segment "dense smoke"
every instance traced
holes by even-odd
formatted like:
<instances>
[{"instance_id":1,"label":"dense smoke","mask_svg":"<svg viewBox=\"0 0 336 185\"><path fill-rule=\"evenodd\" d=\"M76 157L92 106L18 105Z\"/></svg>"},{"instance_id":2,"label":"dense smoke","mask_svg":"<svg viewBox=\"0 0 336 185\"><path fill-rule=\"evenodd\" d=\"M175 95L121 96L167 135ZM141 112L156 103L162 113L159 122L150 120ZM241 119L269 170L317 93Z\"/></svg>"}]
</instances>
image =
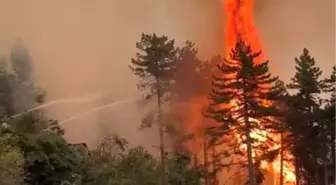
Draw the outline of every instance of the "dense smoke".
<instances>
[{"instance_id":1,"label":"dense smoke","mask_svg":"<svg viewBox=\"0 0 336 185\"><path fill-rule=\"evenodd\" d=\"M50 116L59 120L63 120L76 114L98 106L110 103L111 101L140 98L140 94L136 88L137 79L130 71L127 66L135 53L135 42L139 40L142 32L150 33L155 32L160 35L165 34L181 43L188 39L197 43L204 56L211 54L215 51L219 51L218 46L219 40L217 35L221 33L220 24L220 2L196 1L160 0L130 0L126 1L110 0L85 1L81 0L68 1L68 0L55 1L33 0L29 1L9 0L0 0L0 53L8 58L10 48L20 39L28 49L35 65L35 78L37 82L46 92L46 101L75 97L80 98L93 95L97 93L109 96L98 100L81 104L67 103L51 106L47 110ZM153 140L156 129L151 136L150 131L140 131L136 129L140 124L141 115L133 102L88 115L63 125L66 129L66 135L72 142L87 142L92 146L108 134L115 133L122 135L135 144L144 144L150 147L158 143Z\"/></svg>"},{"instance_id":2,"label":"dense smoke","mask_svg":"<svg viewBox=\"0 0 336 185\"><path fill-rule=\"evenodd\" d=\"M314 57L318 65L321 67L325 74L323 75L329 75L331 71L331 66L335 64L335 0L329 0L318 1L312 0L280 0L256 0L255 14L256 24L260 31L260 36L267 59L270 59L271 66L271 70L279 75L283 80L288 81L294 73L294 57L300 55L304 47L306 47Z\"/></svg>"}]
</instances>

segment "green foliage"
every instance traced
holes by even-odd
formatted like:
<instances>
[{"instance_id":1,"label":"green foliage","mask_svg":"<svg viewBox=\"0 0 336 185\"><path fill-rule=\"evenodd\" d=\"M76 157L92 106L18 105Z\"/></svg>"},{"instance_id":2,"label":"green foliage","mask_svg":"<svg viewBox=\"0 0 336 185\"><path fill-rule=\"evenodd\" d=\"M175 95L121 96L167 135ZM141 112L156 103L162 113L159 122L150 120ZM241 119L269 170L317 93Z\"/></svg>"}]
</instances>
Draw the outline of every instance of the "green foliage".
<instances>
[{"instance_id":1,"label":"green foliage","mask_svg":"<svg viewBox=\"0 0 336 185\"><path fill-rule=\"evenodd\" d=\"M323 87L323 83L320 79L322 72L319 67L318 68L315 64L315 60L314 58L310 56L308 49L304 48L303 53L299 58L295 58L295 62L296 64L295 68L297 72L296 72L294 77L290 79L293 82L287 85L288 89L293 89L298 91L298 95L304 97L305 99L309 99L314 98L313 94L314 95L321 92L321 88Z\"/></svg>"},{"instance_id":2,"label":"green foliage","mask_svg":"<svg viewBox=\"0 0 336 185\"><path fill-rule=\"evenodd\" d=\"M327 177L329 182L335 182L335 146L336 136L335 138L336 108L335 110L336 102L336 67L333 65L333 71L329 78L327 78L323 81L326 83L326 88L324 92L331 93L329 98L327 98L327 105L323 108L321 118L319 122L323 126L323 130L320 134L320 139L319 140L321 148L319 153L323 160L324 169L328 169L328 172L325 171L324 173L327 173ZM325 176L324 180L325 184L327 184Z\"/></svg>"},{"instance_id":3,"label":"green foliage","mask_svg":"<svg viewBox=\"0 0 336 185\"><path fill-rule=\"evenodd\" d=\"M143 91L147 91L146 97L151 97L154 95L160 97L168 96L168 94L171 90L172 70L174 70L176 66L176 53L177 51L174 45L176 41L170 40L165 36L158 36L155 34L142 34L141 41L135 44L137 48L141 52L136 53L136 57L131 60L131 64L129 67L135 75L139 77L141 81L138 85L138 88Z\"/></svg>"},{"instance_id":4,"label":"green foliage","mask_svg":"<svg viewBox=\"0 0 336 185\"><path fill-rule=\"evenodd\" d=\"M2 127L1 129L0 140L0 184L9 185L19 184L23 179L22 178L23 171L22 169L24 160L19 146L19 138Z\"/></svg>"},{"instance_id":5,"label":"green foliage","mask_svg":"<svg viewBox=\"0 0 336 185\"><path fill-rule=\"evenodd\" d=\"M161 162L164 163L165 157L165 153L164 130L166 126L163 119L163 112L162 103L168 100L171 95L172 84L173 80L173 72L176 67L176 56L177 50L174 45L176 41L172 40L168 40L168 37L164 36L159 37L155 34L142 34L141 41L136 44L137 49L141 52L136 53L136 57L131 60L131 64L129 67L135 75L139 76L140 82L138 85L139 90L146 91L145 99L148 99L154 96L156 97L157 106L157 110L152 112L147 116L145 117L141 127L149 127L156 123L159 129L159 135L160 139L159 144L161 158ZM157 116L155 118L155 112Z\"/></svg>"},{"instance_id":6,"label":"green foliage","mask_svg":"<svg viewBox=\"0 0 336 185\"><path fill-rule=\"evenodd\" d=\"M12 91L11 85L14 80L14 76L9 73L8 71L7 64L5 60L0 60L0 118L2 119L5 117L4 116L13 114L14 110L13 109L13 98L12 94L13 90Z\"/></svg>"},{"instance_id":7,"label":"green foliage","mask_svg":"<svg viewBox=\"0 0 336 185\"><path fill-rule=\"evenodd\" d=\"M333 66L333 70L332 73L328 78L324 79L325 86L324 88L324 92L329 93L331 93L331 95L329 99L328 98L328 103L331 104L335 104L336 98L336 66Z\"/></svg>"},{"instance_id":8,"label":"green foliage","mask_svg":"<svg viewBox=\"0 0 336 185\"><path fill-rule=\"evenodd\" d=\"M250 136L252 130L263 130L276 133L285 133L281 149L291 149L295 157L297 177L302 184L329 184L335 180L335 102L335 65L331 75L325 79L321 79L322 72L318 67L307 49L303 49L303 54L295 60L296 73L287 86L288 90L294 90L294 94L289 94L283 82L269 73L268 62L256 62L261 52L254 52L241 40L233 48L229 60L217 56L208 61L201 61L198 57L198 51L193 43L188 40L182 48L175 47L175 41L155 34L142 34L141 41L135 44L139 51L131 61L130 69L140 79L138 87L144 94L146 99L157 97L158 111L150 112L143 121L143 126L150 126L155 122L160 123L160 142L161 156L160 160L141 147L137 147L128 149L126 140L117 136L105 138L96 150L89 150L85 144L68 144L63 136L64 131L55 120L49 120L39 111L23 112L42 103L45 95L40 89L34 86L32 75L33 70L28 50L19 43L12 48L9 61L14 72L10 74L6 61L0 61L0 116L3 123L0 127L0 184L9 185L23 184L32 185L57 185L61 184L90 185L201 185L204 170L192 166L188 155L164 153L163 132L170 132L176 135L184 135L173 126L182 123L183 108L177 109L178 114L172 111L168 113L163 112L162 103L183 103L190 101L192 97L205 95L211 87L210 104L204 116L214 119L218 124L208 130L212 144L226 144L226 150L214 156L227 158L236 155L242 155L248 159L236 162L243 168L248 168L250 177L247 183L261 184L265 177L265 171L260 169L261 160L273 161L280 149L268 149L269 143L273 143L272 138L256 146L256 139ZM217 168L223 167L229 170L233 164L225 164L215 161ZM246 143L248 155L239 148ZM252 162L252 150L259 152ZM210 88L209 84L209 74L214 74ZM321 93L325 93L328 97L321 101ZM232 139L233 135L238 136L241 140ZM194 132L184 138L194 137ZM219 169L215 169L210 175L214 175ZM176 140L182 145L182 138ZM225 136L230 136L227 141Z\"/></svg>"},{"instance_id":9,"label":"green foliage","mask_svg":"<svg viewBox=\"0 0 336 185\"><path fill-rule=\"evenodd\" d=\"M181 154L176 154L178 155L173 155L167 160L168 176L168 184L171 185L200 185L202 184L201 180L203 176L203 171L204 170L193 167L190 166L191 162L190 158L188 156Z\"/></svg>"},{"instance_id":10,"label":"green foliage","mask_svg":"<svg viewBox=\"0 0 336 185\"><path fill-rule=\"evenodd\" d=\"M82 182L83 185L121 185L119 184L128 185L159 185L161 184L164 171L160 161L154 157L141 147L130 148L125 154L119 156L121 158L110 158L107 156L96 155L92 154L85 165ZM167 185L200 185L201 176L199 170L188 167L189 161L178 156L173 156L168 158L167 163Z\"/></svg>"},{"instance_id":11,"label":"green foliage","mask_svg":"<svg viewBox=\"0 0 336 185\"><path fill-rule=\"evenodd\" d=\"M44 185L50 185L59 184L63 181L70 181L75 167L78 166L80 158L77 157L77 152L72 150L65 141L62 136L64 132L58 125L57 121L46 120L40 111L34 111L27 113L20 112L31 108L43 102L43 94L41 94L39 89L34 86L32 81L30 81L31 73L30 59L27 50L22 46L18 45L13 48L11 55L11 60L14 74L9 73L5 62L1 63L0 75L1 107L3 110L1 116L4 123L1 127L0 146L4 150L0 151L1 163L1 168L6 169L1 171L0 176L9 175L15 181L9 181L5 178L1 178L8 181L3 183L16 184L25 181L25 184Z\"/></svg>"},{"instance_id":12,"label":"green foliage","mask_svg":"<svg viewBox=\"0 0 336 185\"><path fill-rule=\"evenodd\" d=\"M321 107L321 92L326 87L324 82L321 78L322 72L315 62L314 58L310 56L309 51L305 48L302 55L298 58L295 58L296 67L295 65L296 72L294 76L291 80L291 83L287 85L288 89L297 91L287 99L287 105L289 108L287 119L287 126L289 129L291 134L290 146L292 146L292 152L295 157L295 165L298 181L303 182L308 181L316 183L320 181L318 177L320 166L318 161L323 161L327 153L326 149L323 145L327 139L325 123L323 116L323 111Z\"/></svg>"},{"instance_id":13,"label":"green foliage","mask_svg":"<svg viewBox=\"0 0 336 185\"><path fill-rule=\"evenodd\" d=\"M35 134L25 134L21 140L22 150L24 153L25 161L24 168L27 173L25 179L26 183L30 184L53 185L60 184L65 181L72 182L72 175L75 169L80 163L80 159L76 151L69 147L66 141L61 137L52 133L41 133L37 135Z\"/></svg>"},{"instance_id":14,"label":"green foliage","mask_svg":"<svg viewBox=\"0 0 336 185\"><path fill-rule=\"evenodd\" d=\"M9 123L2 126L2 131L0 137L1 141L0 145L4 150L0 152L0 156L4 156L4 163L7 165L11 164L15 170L10 174L15 174L17 175L16 179L20 179L25 181L25 184L44 185L50 185L59 184L64 181L71 181L73 177L72 176L80 162L80 158L77 151L71 148L61 135L61 130L56 124L50 129L45 129L47 125L45 122L39 120L32 114L25 115L18 120L12 120Z\"/></svg>"}]
</instances>

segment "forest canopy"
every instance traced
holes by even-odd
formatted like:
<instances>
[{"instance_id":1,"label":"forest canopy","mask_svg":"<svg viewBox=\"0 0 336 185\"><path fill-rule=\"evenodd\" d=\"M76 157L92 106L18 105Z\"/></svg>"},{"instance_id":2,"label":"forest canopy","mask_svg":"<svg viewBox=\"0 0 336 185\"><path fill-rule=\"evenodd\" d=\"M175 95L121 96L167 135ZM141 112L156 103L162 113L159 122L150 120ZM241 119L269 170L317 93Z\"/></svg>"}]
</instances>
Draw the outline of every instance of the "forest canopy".
<instances>
[{"instance_id":1,"label":"forest canopy","mask_svg":"<svg viewBox=\"0 0 336 185\"><path fill-rule=\"evenodd\" d=\"M187 40L183 46L177 46L174 40L154 34L142 34L140 40L136 45L138 51L128 63L130 69L139 79L137 86L143 94L144 100L156 102L156 108L146 115L139 124L142 128L157 127L160 156L154 156L141 146L129 147L128 142L121 136L113 135L107 136L96 149L88 149L85 143L68 143L64 136L64 131L56 120L50 119L39 110L24 112L28 109L42 104L45 94L34 83L32 76L32 65L28 50L22 46L14 46L8 61L0 61L0 107L1 111L0 144L0 184L7 185L145 185L211 185L219 183L218 176L224 171L241 169L246 172L240 183L255 185L262 184L268 172L263 166L263 162L272 163L279 159L280 163L279 183L283 185L293 180L302 185L332 185L335 179L335 65L331 74L324 74L307 48L303 49L293 61L295 65L295 74L287 84L277 77L272 75L269 69L269 61L258 62L254 59L260 55L261 51L253 51L249 44L243 40L238 41L228 57L216 56L205 62L198 58L198 50L193 42ZM195 123L191 121L189 112L197 96L206 99L206 106L201 106L191 116L202 117L202 134L204 154L203 158L194 153L189 144L198 137L197 133L187 133L184 129ZM293 177L289 179L287 165L292 164ZM167 150L167 138L171 138L172 150ZM254 136L253 133L263 133L262 141ZM223 145L225 149L213 151ZM228 182L232 177L225 177Z\"/></svg>"}]
</instances>

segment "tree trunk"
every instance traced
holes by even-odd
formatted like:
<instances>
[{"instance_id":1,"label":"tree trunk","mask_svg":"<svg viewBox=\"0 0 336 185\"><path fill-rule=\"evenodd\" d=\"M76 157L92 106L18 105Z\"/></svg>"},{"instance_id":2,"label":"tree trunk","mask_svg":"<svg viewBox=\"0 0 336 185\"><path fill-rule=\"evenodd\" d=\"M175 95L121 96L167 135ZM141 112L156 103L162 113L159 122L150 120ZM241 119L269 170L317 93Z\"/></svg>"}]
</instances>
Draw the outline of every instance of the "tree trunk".
<instances>
[{"instance_id":1,"label":"tree trunk","mask_svg":"<svg viewBox=\"0 0 336 185\"><path fill-rule=\"evenodd\" d=\"M158 112L159 117L158 115L159 119L159 131L158 129L159 133L160 144L159 146L160 150L160 154L161 162L164 167L165 163L165 155L164 140L163 126L161 113L161 109L160 107L158 111L159 113Z\"/></svg>"},{"instance_id":2,"label":"tree trunk","mask_svg":"<svg viewBox=\"0 0 336 185\"><path fill-rule=\"evenodd\" d=\"M249 121L248 118L248 108L247 101L246 92L247 91L243 90L244 106L244 113L245 131L246 141L247 149L248 165L249 183L251 185L257 185L256 181L254 165L252 151L252 143L250 135L251 130L251 126ZM243 82L244 84L246 83L244 82Z\"/></svg>"},{"instance_id":3,"label":"tree trunk","mask_svg":"<svg viewBox=\"0 0 336 185\"><path fill-rule=\"evenodd\" d=\"M295 173L296 181L296 185L300 185L301 178L300 175L300 168L298 156L297 152L297 148L298 144L297 138L298 137L294 136L294 149L293 149L295 156Z\"/></svg>"},{"instance_id":4,"label":"tree trunk","mask_svg":"<svg viewBox=\"0 0 336 185\"><path fill-rule=\"evenodd\" d=\"M300 174L298 161L297 157L298 159L298 156L295 156L295 171L296 181L296 185L300 185Z\"/></svg>"},{"instance_id":5,"label":"tree trunk","mask_svg":"<svg viewBox=\"0 0 336 185\"><path fill-rule=\"evenodd\" d=\"M281 131L280 136L280 175L279 184L282 185L283 185L283 163L284 159L283 140L283 134Z\"/></svg>"},{"instance_id":6,"label":"tree trunk","mask_svg":"<svg viewBox=\"0 0 336 185\"><path fill-rule=\"evenodd\" d=\"M204 163L204 177L205 185L210 185L209 180L208 164L207 148L207 140L205 135L204 133L203 140L203 147ZM205 134L205 130L204 128L204 132Z\"/></svg>"},{"instance_id":7,"label":"tree trunk","mask_svg":"<svg viewBox=\"0 0 336 185\"><path fill-rule=\"evenodd\" d=\"M332 182L336 182L335 175L336 171L335 173L335 156L336 158L335 153L335 143L333 143L332 146L331 150L332 154L332 162L331 166L334 168L330 169L333 171L331 171L332 177ZM335 141L335 139L332 140Z\"/></svg>"},{"instance_id":8,"label":"tree trunk","mask_svg":"<svg viewBox=\"0 0 336 185\"><path fill-rule=\"evenodd\" d=\"M160 155L161 163L164 167L165 165L165 154L164 141L163 124L162 115L161 98L161 90L159 84L159 80L158 78L156 79L157 83L157 97L158 115L158 125L159 139L160 145L159 143Z\"/></svg>"},{"instance_id":9,"label":"tree trunk","mask_svg":"<svg viewBox=\"0 0 336 185\"><path fill-rule=\"evenodd\" d=\"M163 174L161 177L161 184L164 185L166 184L166 173L165 156L164 139L164 135L163 126L164 126L162 118L162 111L161 100L162 96L160 87L160 83L159 78L156 78L156 83L157 97L158 115L158 123L159 141L160 159L161 164L163 168Z\"/></svg>"},{"instance_id":10,"label":"tree trunk","mask_svg":"<svg viewBox=\"0 0 336 185\"><path fill-rule=\"evenodd\" d=\"M329 185L329 174L328 165L325 161L324 166L324 181L325 185Z\"/></svg>"},{"instance_id":11,"label":"tree trunk","mask_svg":"<svg viewBox=\"0 0 336 185\"><path fill-rule=\"evenodd\" d=\"M198 159L196 155L196 154L191 155L193 156L194 160L194 165L197 169L199 167L198 163Z\"/></svg>"},{"instance_id":12,"label":"tree trunk","mask_svg":"<svg viewBox=\"0 0 336 185\"><path fill-rule=\"evenodd\" d=\"M251 139L250 134L250 124L248 120L248 119L245 118L246 125L245 128L246 141L247 149L248 165L248 169L250 185L257 185L256 183L255 172L253 160ZM245 117L247 117L246 115Z\"/></svg>"},{"instance_id":13,"label":"tree trunk","mask_svg":"<svg viewBox=\"0 0 336 185\"><path fill-rule=\"evenodd\" d=\"M314 170L313 168L314 172L314 175L315 185L320 185L320 169L322 172L322 169L321 169L319 164L318 161L319 158L317 154L317 153L316 149L312 154L313 154L313 158L314 162L313 164Z\"/></svg>"},{"instance_id":14,"label":"tree trunk","mask_svg":"<svg viewBox=\"0 0 336 185\"><path fill-rule=\"evenodd\" d=\"M316 167L314 173L315 185L320 185L319 176L318 171L318 167Z\"/></svg>"},{"instance_id":15,"label":"tree trunk","mask_svg":"<svg viewBox=\"0 0 336 185\"><path fill-rule=\"evenodd\" d=\"M211 159L212 163L212 172L213 174L211 182L212 185L216 185L218 184L218 180L216 171L217 167L216 154L216 150L214 146L212 148L212 155Z\"/></svg>"}]
</instances>

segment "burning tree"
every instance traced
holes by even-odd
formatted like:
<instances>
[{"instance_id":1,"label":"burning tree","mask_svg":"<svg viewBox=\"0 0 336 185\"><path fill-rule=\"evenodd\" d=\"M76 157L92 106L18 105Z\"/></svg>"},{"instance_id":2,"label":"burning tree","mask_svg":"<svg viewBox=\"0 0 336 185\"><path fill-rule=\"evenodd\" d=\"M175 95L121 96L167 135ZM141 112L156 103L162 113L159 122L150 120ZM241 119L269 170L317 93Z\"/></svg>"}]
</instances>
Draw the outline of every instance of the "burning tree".
<instances>
[{"instance_id":1,"label":"burning tree","mask_svg":"<svg viewBox=\"0 0 336 185\"><path fill-rule=\"evenodd\" d=\"M178 137L176 138L177 150L181 145L185 146L190 140L190 137L184 135L190 135L194 138L196 130L194 126L203 127L200 125L192 124L195 122L202 123L204 119L202 115L202 109L198 107L205 107L206 104L202 101L206 96L210 89L209 76L211 77L211 70L216 68L215 60L205 61L200 60L198 56L198 50L193 42L186 41L185 45L178 49L176 70L174 70L174 83L172 87L172 95L170 99L170 107L169 124L172 125L174 131L173 134ZM182 138L189 138L189 139L182 139L186 142L180 142ZM193 150L189 147L189 151L196 152Z\"/></svg>"},{"instance_id":2,"label":"burning tree","mask_svg":"<svg viewBox=\"0 0 336 185\"><path fill-rule=\"evenodd\" d=\"M129 66L132 71L135 75L139 76L141 80L138 86L139 90L146 91L146 99L156 96L157 100L157 121L159 129L160 143L160 148L161 162L164 163L165 154L164 141L164 125L162 109L162 103L166 100L169 95L171 90L172 80L172 70L174 70L176 66L176 56L177 50L174 45L175 44L174 40L168 40L168 37L164 36L158 36L155 34L143 34L140 42L136 43L136 47L142 52L136 54L136 57L131 60L132 65ZM150 115L147 120L153 118L154 116ZM152 123L152 120L146 123Z\"/></svg>"},{"instance_id":3,"label":"burning tree","mask_svg":"<svg viewBox=\"0 0 336 185\"><path fill-rule=\"evenodd\" d=\"M248 183L252 185L260 184L263 178L256 178L261 174L257 167L260 163L261 155L257 150L264 151L268 149L261 142L265 143L269 141L265 134L266 130L272 128L272 117L279 115L279 111L273 103L283 92L282 84L276 83L279 79L270 75L268 65L268 61L259 63L254 60L262 53L252 51L250 46L246 44L242 41L238 41L232 50L230 56L231 60L223 59L219 62L217 66L221 74L213 77L212 88L210 95L210 105L205 115L215 120L219 125L209 128L209 134L215 144L222 143L223 139L228 136L235 142L226 143L231 149L225 151L225 158L238 153L242 154L246 147L247 166L249 179ZM231 138L236 136L236 140Z\"/></svg>"}]
</instances>

